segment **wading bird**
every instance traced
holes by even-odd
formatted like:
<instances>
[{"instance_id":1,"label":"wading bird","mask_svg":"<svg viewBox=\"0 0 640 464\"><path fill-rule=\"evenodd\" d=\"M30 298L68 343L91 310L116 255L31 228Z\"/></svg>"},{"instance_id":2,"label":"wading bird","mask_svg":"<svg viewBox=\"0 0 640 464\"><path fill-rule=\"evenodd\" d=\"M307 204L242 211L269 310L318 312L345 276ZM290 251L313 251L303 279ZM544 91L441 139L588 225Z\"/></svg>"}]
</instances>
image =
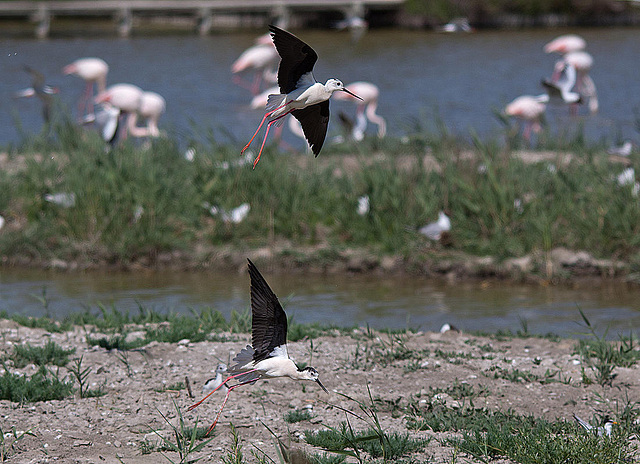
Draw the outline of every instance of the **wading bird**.
<instances>
[{"instance_id":1,"label":"wading bird","mask_svg":"<svg viewBox=\"0 0 640 464\"><path fill-rule=\"evenodd\" d=\"M86 112L93 113L93 87L95 82L97 89L97 94L106 91L106 77L110 68L105 61L99 58L89 58L81 58L65 66L62 71L66 75L74 75L79 77L84 80L86 84L84 92L79 101L79 118Z\"/></svg>"},{"instance_id":2,"label":"wading bird","mask_svg":"<svg viewBox=\"0 0 640 464\"><path fill-rule=\"evenodd\" d=\"M580 36L572 34L567 34L558 37L545 45L544 48L545 53L557 53L563 55L570 52L584 50L586 47L586 41Z\"/></svg>"},{"instance_id":3,"label":"wading bird","mask_svg":"<svg viewBox=\"0 0 640 464\"><path fill-rule=\"evenodd\" d=\"M229 387L221 408L207 434L215 427L227 401L231 391L240 386L252 383L264 378L288 377L294 380L315 381L325 392L329 393L319 379L318 373L313 367L298 368L296 364L289 358L286 345L287 319L286 315L276 296L253 263L248 259L248 266L251 284L252 332L252 344L245 347L234 359L235 364L229 371L231 375L201 400L187 409L192 410L203 402L212 394L232 379L237 379L239 383Z\"/></svg>"},{"instance_id":4,"label":"wading bird","mask_svg":"<svg viewBox=\"0 0 640 464\"><path fill-rule=\"evenodd\" d=\"M357 103L357 121L361 114L365 114L367 119L378 126L378 137L384 137L386 133L386 121L376 113L378 102L379 92L379 88L372 83L359 81L361 82L354 82L346 86L347 91L354 93L346 93L336 94L335 97L338 100L345 100ZM355 101L353 94L358 94L361 101ZM357 140L361 140L361 138L353 137Z\"/></svg>"},{"instance_id":5,"label":"wading bird","mask_svg":"<svg viewBox=\"0 0 640 464\"><path fill-rule=\"evenodd\" d=\"M158 120L165 111L166 107L166 101L162 96L154 92L145 92L140 96L139 105L137 111L132 114L128 121L128 130L132 137L159 137L160 133L158 126ZM146 122L146 127L139 127L136 125L138 116L142 117Z\"/></svg>"},{"instance_id":6,"label":"wading bird","mask_svg":"<svg viewBox=\"0 0 640 464\"><path fill-rule=\"evenodd\" d=\"M136 113L140 107L142 96L144 92L137 86L130 84L116 84L109 87L103 92L99 93L95 98L95 103L107 104L119 109L122 117L127 116L127 123L123 131L122 138L126 138L128 129L135 124Z\"/></svg>"},{"instance_id":7,"label":"wading bird","mask_svg":"<svg viewBox=\"0 0 640 464\"><path fill-rule=\"evenodd\" d=\"M315 156L319 154L326 135L329 117L329 100L335 91L343 91L360 98L346 89L343 83L336 79L330 79L324 84L317 82L312 73L313 69L318 57L315 51L308 45L292 34L288 32L271 25L270 29L274 44L281 59L278 71L278 83L281 93L268 96L267 111L256 131L241 153L247 150L266 120L269 120L261 147L253 167L258 163L268 135L270 127L274 124L278 125L282 123L285 116L291 113L301 124L308 143Z\"/></svg>"},{"instance_id":8,"label":"wading bird","mask_svg":"<svg viewBox=\"0 0 640 464\"><path fill-rule=\"evenodd\" d=\"M513 116L524 121L525 125L523 132L523 138L529 143L532 131L536 133L540 132L541 128L541 124L540 120L546 109L546 105L549 100L549 96L546 94L535 96L524 95L517 98L507 105L504 112L509 116Z\"/></svg>"}]
</instances>

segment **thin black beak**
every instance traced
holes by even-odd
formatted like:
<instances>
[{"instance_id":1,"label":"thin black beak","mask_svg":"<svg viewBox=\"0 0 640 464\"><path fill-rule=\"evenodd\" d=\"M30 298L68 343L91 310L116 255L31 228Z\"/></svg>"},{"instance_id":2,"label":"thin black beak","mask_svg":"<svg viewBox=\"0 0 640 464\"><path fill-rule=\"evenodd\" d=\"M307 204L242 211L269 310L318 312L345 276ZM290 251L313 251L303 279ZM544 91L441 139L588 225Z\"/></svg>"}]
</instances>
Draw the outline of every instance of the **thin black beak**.
<instances>
[{"instance_id":1,"label":"thin black beak","mask_svg":"<svg viewBox=\"0 0 640 464\"><path fill-rule=\"evenodd\" d=\"M315 380L322 389L328 394L329 394L328 390L326 389L319 379L317 379Z\"/></svg>"},{"instance_id":2,"label":"thin black beak","mask_svg":"<svg viewBox=\"0 0 640 464\"><path fill-rule=\"evenodd\" d=\"M360 100L363 101L363 99L350 91L348 89L344 88L342 90L347 93Z\"/></svg>"}]
</instances>

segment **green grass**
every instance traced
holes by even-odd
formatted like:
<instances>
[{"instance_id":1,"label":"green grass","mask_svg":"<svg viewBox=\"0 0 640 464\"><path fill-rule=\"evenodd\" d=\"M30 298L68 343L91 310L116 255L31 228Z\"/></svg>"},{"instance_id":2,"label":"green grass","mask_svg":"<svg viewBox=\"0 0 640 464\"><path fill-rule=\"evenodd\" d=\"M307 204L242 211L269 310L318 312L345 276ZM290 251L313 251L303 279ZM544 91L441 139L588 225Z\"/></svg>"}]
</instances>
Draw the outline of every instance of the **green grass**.
<instances>
[{"instance_id":1,"label":"green grass","mask_svg":"<svg viewBox=\"0 0 640 464\"><path fill-rule=\"evenodd\" d=\"M68 356L75 352L75 348L69 349L65 349L49 339L43 347L33 346L29 344L21 345L15 345L13 353L10 358L13 362L16 368L20 368L32 363L38 366L43 366L48 364L52 364L58 366L65 366L69 361Z\"/></svg>"},{"instance_id":2,"label":"green grass","mask_svg":"<svg viewBox=\"0 0 640 464\"><path fill-rule=\"evenodd\" d=\"M310 411L306 409L296 410L289 411L285 413L284 418L285 422L290 423L296 423L309 420L313 418L313 416Z\"/></svg>"},{"instance_id":3,"label":"green grass","mask_svg":"<svg viewBox=\"0 0 640 464\"><path fill-rule=\"evenodd\" d=\"M255 171L248 168L218 169L219 162L238 159L237 147L212 143L196 146L198 156L191 164L171 140L155 141L148 150L126 143L106 155L98 138L63 120L55 126L53 139L28 139L9 154L24 159L25 169L0 175L0 190L9 193L2 215L18 219L0 235L0 248L6 256L47 260L52 258L109 263L155 263L162 254L177 251L196 262L207 257L194 255L191 250L224 245L242 249L264 246L283 239L294 249L309 245L323 245L313 259L316 263L331 262L346 248L362 247L378 255L396 253L416 265L435 255L422 236L412 231L434 219L443 206L450 210L453 224L451 250L477 255L490 255L502 258L547 251L559 246L588 250L597 257L640 256L640 204L634 199L630 187L619 187L611 180L621 167L607 163L602 143L589 145L579 137L541 140L544 148L568 149L580 156L551 173L546 162L527 164L511 154L510 148L494 140L475 140L473 145L455 139L442 128L433 131L417 125L406 142L390 137L382 141L372 138L355 145L327 147L322 156L301 170L294 161L269 148ZM229 209L247 201L255 203L245 222L230 227L201 206L205 202ZM74 208L62 208L43 201L45 193L74 192L77 200ZM344 152L355 154L362 167L338 176ZM356 213L357 197L368 194L372 210L363 217ZM428 148L440 166L440 172L426 170L421 161ZM396 162L399 154L416 163L413 169L400 168ZM475 153L474 159L458 157L463 150ZM523 211L515 210L514 200L522 201ZM143 215L137 220L133 213L142 206ZM386 156L372 157L379 150ZM542 265L537 272L546 273Z\"/></svg>"},{"instance_id":4,"label":"green grass","mask_svg":"<svg viewBox=\"0 0 640 464\"><path fill-rule=\"evenodd\" d=\"M0 378L0 399L21 403L64 399L73 392L73 382L67 382L59 379L58 374L48 370L43 365L37 372L30 377L11 373L5 367L5 372Z\"/></svg>"}]
</instances>

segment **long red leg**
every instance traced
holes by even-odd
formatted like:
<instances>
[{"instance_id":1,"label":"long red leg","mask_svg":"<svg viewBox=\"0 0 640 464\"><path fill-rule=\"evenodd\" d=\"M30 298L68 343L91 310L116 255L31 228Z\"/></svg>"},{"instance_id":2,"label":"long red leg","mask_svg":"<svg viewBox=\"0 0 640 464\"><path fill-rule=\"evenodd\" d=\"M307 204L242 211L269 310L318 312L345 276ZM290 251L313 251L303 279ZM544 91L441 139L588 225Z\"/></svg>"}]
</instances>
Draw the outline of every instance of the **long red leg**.
<instances>
[{"instance_id":1,"label":"long red leg","mask_svg":"<svg viewBox=\"0 0 640 464\"><path fill-rule=\"evenodd\" d=\"M251 144L261 128L267 118L276 111L286 106L286 103L271 111L267 112L262 119L262 120L254 134L250 140L245 146L242 150L241 153L242 155L246 149L248 149Z\"/></svg>"},{"instance_id":2,"label":"long red leg","mask_svg":"<svg viewBox=\"0 0 640 464\"><path fill-rule=\"evenodd\" d=\"M256 381L256 379L253 379L242 383L240 383L229 388L226 395L222 405L213 423L209 428L205 436L207 436L215 427L216 426L222 412L224 408L229 397L230 392L234 389L240 386L252 383Z\"/></svg>"},{"instance_id":3,"label":"long red leg","mask_svg":"<svg viewBox=\"0 0 640 464\"><path fill-rule=\"evenodd\" d=\"M258 155L253 164L253 168L254 170L259 160L266 141L271 125L291 112L293 110L291 110L273 120L268 123L264 138Z\"/></svg>"},{"instance_id":4,"label":"long red leg","mask_svg":"<svg viewBox=\"0 0 640 464\"><path fill-rule=\"evenodd\" d=\"M191 411L202 403L210 396L223 386L229 381L237 377L253 372L255 372L255 369L247 371L241 373L230 376L228 378L212 391L206 395L203 399L192 405L186 410Z\"/></svg>"}]
</instances>

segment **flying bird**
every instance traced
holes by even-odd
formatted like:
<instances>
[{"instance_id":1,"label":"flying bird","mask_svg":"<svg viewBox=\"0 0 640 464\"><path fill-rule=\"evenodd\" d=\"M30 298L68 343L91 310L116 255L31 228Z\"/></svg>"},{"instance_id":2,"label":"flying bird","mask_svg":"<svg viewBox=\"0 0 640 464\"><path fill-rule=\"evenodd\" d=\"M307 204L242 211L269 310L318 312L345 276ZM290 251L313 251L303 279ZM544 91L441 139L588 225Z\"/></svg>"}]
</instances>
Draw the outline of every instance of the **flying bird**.
<instances>
[{"instance_id":1,"label":"flying bird","mask_svg":"<svg viewBox=\"0 0 640 464\"><path fill-rule=\"evenodd\" d=\"M321 382L317 371L312 366L301 369L289 358L286 344L287 324L287 317L278 299L253 263L248 259L248 266L251 283L252 335L252 344L245 347L233 360L236 364L229 369L230 376L216 388L209 393L203 399L191 406L188 410L192 410L203 402L212 394L232 379L237 379L239 383L229 387L221 408L207 433L213 430L228 399L230 392L240 386L252 383L264 378L288 377L294 380L303 380L316 382L327 394L328 391Z\"/></svg>"},{"instance_id":2,"label":"flying bird","mask_svg":"<svg viewBox=\"0 0 640 464\"><path fill-rule=\"evenodd\" d=\"M58 93L58 89L46 84L44 75L40 72L26 65L23 66L24 71L30 74L32 79L31 87L27 88L15 93L15 98L30 97L37 96L40 100L42 104L42 112L44 121L48 124L50 121L51 110L53 103L53 95Z\"/></svg>"},{"instance_id":3,"label":"flying bird","mask_svg":"<svg viewBox=\"0 0 640 464\"><path fill-rule=\"evenodd\" d=\"M318 155L325 140L329 118L329 100L335 91L343 91L360 98L348 90L339 79L330 79L324 84L316 81L312 72L318 57L315 51L308 45L294 35L275 26L271 25L269 29L272 35L274 44L281 59L278 71L278 85L281 93L270 95L268 99L267 111L256 131L241 153L247 150L266 120L269 120L261 147L253 167L258 163L271 126L282 124L284 116L291 113L301 124L308 143L314 154Z\"/></svg>"}]
</instances>

